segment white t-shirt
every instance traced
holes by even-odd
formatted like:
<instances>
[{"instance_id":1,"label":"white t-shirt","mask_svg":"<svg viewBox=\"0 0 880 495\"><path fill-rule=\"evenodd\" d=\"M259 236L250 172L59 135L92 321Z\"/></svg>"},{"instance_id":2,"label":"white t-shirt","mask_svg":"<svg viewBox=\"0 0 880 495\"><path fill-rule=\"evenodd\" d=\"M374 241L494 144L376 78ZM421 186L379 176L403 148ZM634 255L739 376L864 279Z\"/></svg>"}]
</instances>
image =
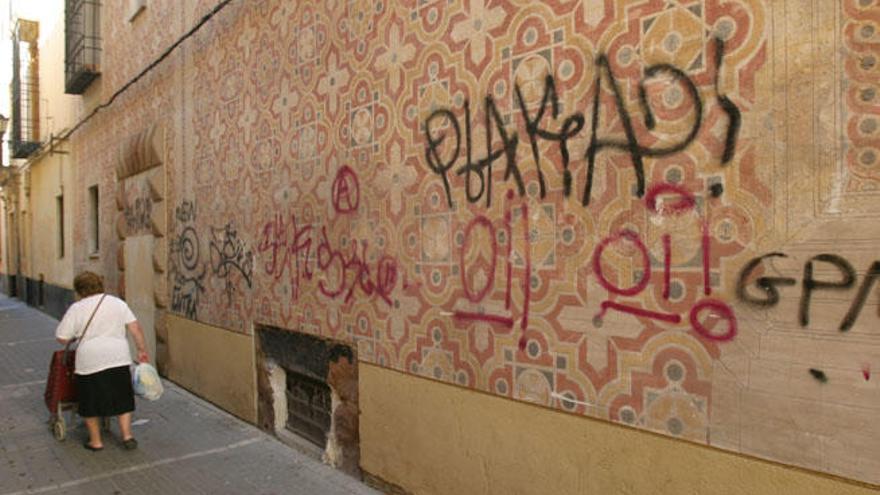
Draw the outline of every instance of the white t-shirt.
<instances>
[{"instance_id":1,"label":"white t-shirt","mask_svg":"<svg viewBox=\"0 0 880 495\"><path fill-rule=\"evenodd\" d=\"M132 361L125 325L134 322L136 318L126 303L120 299L107 294L90 323L84 339L78 342L75 364L75 374L85 375L120 366L130 365ZM103 295L97 294L85 298L75 303L68 309L57 328L55 337L67 340L80 337L93 311Z\"/></svg>"}]
</instances>

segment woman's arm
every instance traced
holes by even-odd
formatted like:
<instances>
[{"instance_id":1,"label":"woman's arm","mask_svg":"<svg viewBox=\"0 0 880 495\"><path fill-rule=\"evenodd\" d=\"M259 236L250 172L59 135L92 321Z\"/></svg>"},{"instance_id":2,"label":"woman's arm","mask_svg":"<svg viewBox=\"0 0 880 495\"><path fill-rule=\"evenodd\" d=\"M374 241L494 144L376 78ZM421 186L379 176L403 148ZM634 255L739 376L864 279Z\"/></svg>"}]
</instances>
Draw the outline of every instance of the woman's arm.
<instances>
[{"instance_id":1,"label":"woman's arm","mask_svg":"<svg viewBox=\"0 0 880 495\"><path fill-rule=\"evenodd\" d=\"M149 363L149 356L146 349L146 344L142 329L138 321L136 321L126 324L126 328L133 338L137 347L138 355L138 361L142 363Z\"/></svg>"},{"instance_id":2,"label":"woman's arm","mask_svg":"<svg viewBox=\"0 0 880 495\"><path fill-rule=\"evenodd\" d=\"M56 340L62 345L66 345L73 340L75 340L76 330L76 319L74 315L73 307L70 307L65 313L58 325L55 332Z\"/></svg>"}]
</instances>

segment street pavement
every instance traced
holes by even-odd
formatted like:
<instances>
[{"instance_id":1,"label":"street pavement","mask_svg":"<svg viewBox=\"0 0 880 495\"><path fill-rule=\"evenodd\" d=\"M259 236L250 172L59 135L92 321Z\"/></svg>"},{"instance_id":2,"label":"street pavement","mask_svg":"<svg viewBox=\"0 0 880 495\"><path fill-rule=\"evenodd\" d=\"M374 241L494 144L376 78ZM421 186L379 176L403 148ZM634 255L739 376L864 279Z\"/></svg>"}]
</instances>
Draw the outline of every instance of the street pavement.
<instances>
[{"instance_id":1,"label":"street pavement","mask_svg":"<svg viewBox=\"0 0 880 495\"><path fill-rule=\"evenodd\" d=\"M86 432L81 420L72 412L67 414L68 438L60 442L55 440L47 425L48 413L42 400L50 354L59 347L52 336L58 321L16 300L0 295L0 495L14 495L35 493L64 494L318 494L379 494L367 486L281 443L274 438L166 381L164 395L156 403L138 399L133 431L140 445L136 451L122 449L116 422L112 423L111 437L105 436L105 450L91 453L83 448Z\"/></svg>"}]
</instances>

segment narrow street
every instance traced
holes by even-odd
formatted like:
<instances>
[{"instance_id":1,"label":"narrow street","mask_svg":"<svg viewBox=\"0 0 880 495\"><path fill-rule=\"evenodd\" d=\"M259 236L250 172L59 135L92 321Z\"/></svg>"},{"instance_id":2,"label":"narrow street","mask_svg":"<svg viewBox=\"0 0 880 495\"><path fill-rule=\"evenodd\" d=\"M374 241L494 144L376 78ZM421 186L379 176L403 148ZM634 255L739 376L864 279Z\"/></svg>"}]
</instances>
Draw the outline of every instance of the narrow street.
<instances>
[{"instance_id":1,"label":"narrow street","mask_svg":"<svg viewBox=\"0 0 880 495\"><path fill-rule=\"evenodd\" d=\"M166 381L164 396L154 403L138 399L134 420L134 430L140 446L135 452L122 449L115 421L104 451L94 453L84 449L85 427L74 414L68 414L68 439L56 442L47 426L48 413L43 403L43 394L50 353L58 347L53 335L57 321L15 299L0 296L0 495L13 495L33 493L136 494L367 494L378 493L359 482L281 443L274 438Z\"/></svg>"}]
</instances>

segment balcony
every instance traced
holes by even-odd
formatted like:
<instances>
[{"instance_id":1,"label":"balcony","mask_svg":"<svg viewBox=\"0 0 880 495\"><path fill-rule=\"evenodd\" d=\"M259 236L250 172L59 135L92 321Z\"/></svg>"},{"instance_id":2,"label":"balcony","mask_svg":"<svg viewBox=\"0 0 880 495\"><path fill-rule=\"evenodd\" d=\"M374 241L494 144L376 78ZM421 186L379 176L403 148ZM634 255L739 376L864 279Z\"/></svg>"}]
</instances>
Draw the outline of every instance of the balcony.
<instances>
[{"instance_id":1,"label":"balcony","mask_svg":"<svg viewBox=\"0 0 880 495\"><path fill-rule=\"evenodd\" d=\"M100 14L101 4L99 0L65 0L65 94L83 94L92 81L100 75L100 60L101 48L100 25Z\"/></svg>"},{"instance_id":2,"label":"balcony","mask_svg":"<svg viewBox=\"0 0 880 495\"><path fill-rule=\"evenodd\" d=\"M26 158L36 151L40 146L39 111L39 84L38 73L39 61L37 44L39 36L39 24L34 21L19 19L16 23L13 35L13 70L11 88L12 93L11 124L10 140L11 146L10 152L13 158Z\"/></svg>"}]
</instances>

